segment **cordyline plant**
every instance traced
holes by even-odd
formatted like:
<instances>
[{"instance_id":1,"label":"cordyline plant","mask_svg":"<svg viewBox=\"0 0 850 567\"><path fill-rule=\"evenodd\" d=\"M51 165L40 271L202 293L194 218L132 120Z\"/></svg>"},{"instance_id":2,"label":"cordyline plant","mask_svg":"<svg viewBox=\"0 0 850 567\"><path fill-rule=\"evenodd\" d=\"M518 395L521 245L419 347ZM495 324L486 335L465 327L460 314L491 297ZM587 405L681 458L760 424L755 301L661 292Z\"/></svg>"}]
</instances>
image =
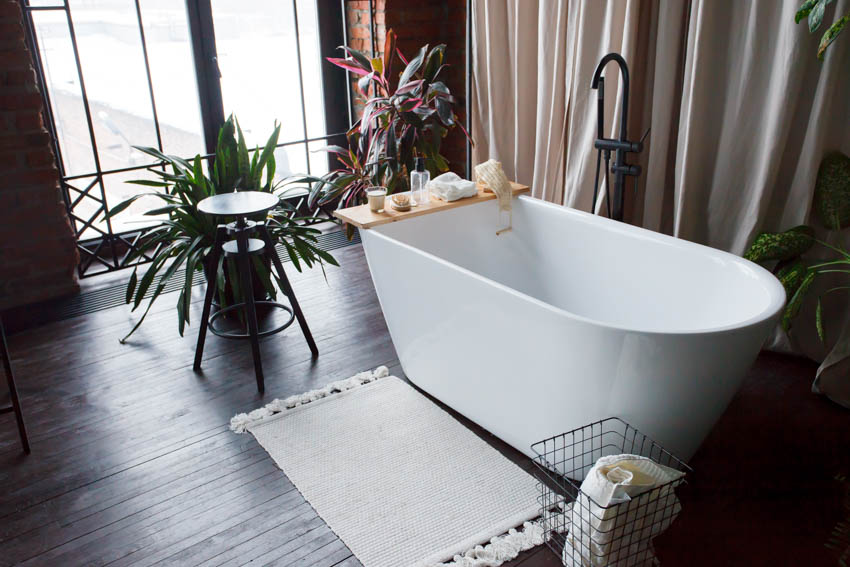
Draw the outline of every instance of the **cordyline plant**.
<instances>
[{"instance_id":1,"label":"cordyline plant","mask_svg":"<svg viewBox=\"0 0 850 567\"><path fill-rule=\"evenodd\" d=\"M160 162L147 169L159 178L128 181L134 184L152 187L158 190L135 195L112 208L106 217L117 215L142 196L151 196L161 200L163 205L143 213L149 216L165 216L160 223L146 229L126 261L148 255L153 258L140 280L136 268L131 275L126 292L126 302L133 304L132 310L137 309L147 297L149 301L143 315L122 340L122 344L141 325L155 300L162 294L169 281L176 276L182 278L177 304L178 328L181 337L190 318L191 291L195 272L203 272L208 282L216 279L220 306L242 301L235 263L222 257L217 266L210 265L211 251L218 225L235 219L214 218L199 212L196 205L208 196L236 191L260 191L270 193L284 193L283 189L290 181L274 183L275 163L274 154L280 131L278 124L262 151L256 147L252 157L237 121L232 115L220 129L215 156L208 178L204 172L203 159L199 154L191 161L165 154L154 148L135 147ZM301 261L309 267L323 262L338 265L332 256L318 247L316 237L321 231L303 225L312 218L294 217L292 205L283 200L265 217L251 219L266 221L272 240L284 246L297 271L301 271ZM253 255L254 281L259 280L268 296L275 297L277 293L268 264Z\"/></svg>"},{"instance_id":2,"label":"cordyline plant","mask_svg":"<svg viewBox=\"0 0 850 567\"><path fill-rule=\"evenodd\" d=\"M308 202L311 207L321 206L338 199L340 209L365 202L364 189L374 185L385 186L390 193L408 190L408 172L413 170L414 157L424 157L426 167L434 176L449 169L449 162L440 153L442 140L451 129L457 126L469 137L455 114L456 99L441 78L447 66L444 62L445 44L430 48L424 45L410 61L395 47L396 35L391 29L386 35L383 56L371 59L361 52L346 46L340 47L349 55L345 58L327 58L330 62L358 76L357 89L366 98L362 116L347 133L348 148L330 146L324 149L335 154L341 166L320 178L313 178ZM392 72L396 58L405 66L400 74Z\"/></svg>"}]
</instances>

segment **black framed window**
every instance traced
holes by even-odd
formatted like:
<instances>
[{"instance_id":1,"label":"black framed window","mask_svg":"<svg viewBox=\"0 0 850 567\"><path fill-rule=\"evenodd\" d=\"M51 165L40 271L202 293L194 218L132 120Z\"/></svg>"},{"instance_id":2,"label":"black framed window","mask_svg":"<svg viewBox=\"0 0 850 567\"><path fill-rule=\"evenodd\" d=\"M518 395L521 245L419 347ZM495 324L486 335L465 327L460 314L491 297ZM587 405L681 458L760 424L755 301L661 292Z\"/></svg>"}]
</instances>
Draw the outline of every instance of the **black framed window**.
<instances>
[{"instance_id":1,"label":"black framed window","mask_svg":"<svg viewBox=\"0 0 850 567\"><path fill-rule=\"evenodd\" d=\"M184 0L21 0L46 108L47 119L59 161L64 196L81 254L79 272L82 277L143 263L147 258L126 262L139 236L139 229L156 220L140 214L149 207L143 198L115 219L103 218L106 210L134 193L150 189L125 183L130 179L145 178L151 160L132 145L154 146L167 153L189 157L213 152L219 127L230 112L236 113L250 146L264 144L277 119L283 126L276 156L278 176L294 173L322 174L330 167L328 154L314 151L330 143L339 143L351 120L345 75L323 61L345 42L344 1L310 0Z\"/></svg>"}]
</instances>

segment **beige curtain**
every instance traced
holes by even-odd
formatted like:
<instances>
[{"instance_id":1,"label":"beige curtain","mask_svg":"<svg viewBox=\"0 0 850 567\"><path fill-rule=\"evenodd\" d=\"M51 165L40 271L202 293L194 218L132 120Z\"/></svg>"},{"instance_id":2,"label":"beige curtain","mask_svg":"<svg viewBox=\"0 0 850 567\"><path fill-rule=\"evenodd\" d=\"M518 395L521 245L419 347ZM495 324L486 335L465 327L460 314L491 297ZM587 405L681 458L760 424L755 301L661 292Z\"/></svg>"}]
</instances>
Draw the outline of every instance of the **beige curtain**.
<instances>
[{"instance_id":1,"label":"beige curtain","mask_svg":"<svg viewBox=\"0 0 850 567\"><path fill-rule=\"evenodd\" d=\"M563 191L563 168L565 120L567 99L565 86L567 82L569 62L572 58L567 33L568 3L530 0L511 2L473 1L472 19L474 48L474 72L472 78L472 121L476 144L473 151L473 163L481 163L491 157L499 157L509 178L529 182L535 180L534 197L558 202Z\"/></svg>"},{"instance_id":2,"label":"beige curtain","mask_svg":"<svg viewBox=\"0 0 850 567\"><path fill-rule=\"evenodd\" d=\"M631 65L630 132L644 131L651 125L660 132L670 129L671 115L658 115L658 124L652 123L651 103L670 105L676 97L675 87L682 77L683 30L687 13L687 0L625 0L618 2L547 0L474 0L472 13L473 35L472 125L476 145L472 152L475 164L493 157L502 161L508 175L530 184L535 197L587 210L591 207L596 158L591 146L596 135L595 93L590 90L591 77L601 57L612 51L620 52ZM619 76L613 63L606 75L606 135L618 136L619 122L613 118L622 96ZM601 191L595 209L605 208ZM656 168L664 169L667 159L657 159ZM659 42L655 38L657 29L663 30ZM658 101L645 99L656 92Z\"/></svg>"},{"instance_id":3,"label":"beige curtain","mask_svg":"<svg viewBox=\"0 0 850 567\"><path fill-rule=\"evenodd\" d=\"M596 101L589 82L601 56L615 50L628 61L631 72L628 139L636 139L651 127L643 153L630 159L644 167L634 194L632 180L627 181L626 215L629 222L741 255L757 232L783 230L809 221L816 170L825 151L836 148L850 155L850 38L841 37L831 46L823 63L814 58L820 34L810 35L805 24L792 22L801 0L473 0L473 90L472 135L476 141L473 162L494 158L502 161L509 175L532 185L534 196L584 210L591 208L596 157L592 144L596 134ZM796 330L791 343L779 332L770 346L794 350L821 360L828 354L809 328ZM616 65L606 69L606 134L616 136L621 94ZM850 337L847 303L831 298L833 336ZM850 0L838 0L826 10L825 23L850 10ZM801 320L807 320L813 305L805 305ZM840 367L833 348L832 369ZM605 210L601 195L594 210Z\"/></svg>"}]
</instances>

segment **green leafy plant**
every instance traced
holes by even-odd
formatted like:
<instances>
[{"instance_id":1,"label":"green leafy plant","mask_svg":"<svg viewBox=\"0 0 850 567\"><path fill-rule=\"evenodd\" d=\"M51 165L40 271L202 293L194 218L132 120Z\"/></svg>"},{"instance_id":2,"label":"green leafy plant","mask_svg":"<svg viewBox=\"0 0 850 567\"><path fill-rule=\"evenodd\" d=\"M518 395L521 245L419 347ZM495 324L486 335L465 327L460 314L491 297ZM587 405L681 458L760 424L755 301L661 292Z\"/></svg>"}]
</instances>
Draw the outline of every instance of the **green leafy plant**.
<instances>
[{"instance_id":1,"label":"green leafy plant","mask_svg":"<svg viewBox=\"0 0 850 567\"><path fill-rule=\"evenodd\" d=\"M818 30L822 23L826 6L834 1L832 0L806 0L800 7L795 15L795 23L798 23L806 17L810 33L814 33ZM822 37L817 52L817 57L822 60L826 49L838 36L850 22L850 12L834 22L827 30Z\"/></svg>"},{"instance_id":2,"label":"green leafy plant","mask_svg":"<svg viewBox=\"0 0 850 567\"><path fill-rule=\"evenodd\" d=\"M260 191L281 194L284 186L302 180L292 179L279 183L274 182L275 166L274 151L281 131L278 124L263 149L248 150L243 134L235 118L231 115L220 130L209 177L204 173L204 159L198 154L190 161L176 156L166 155L154 148L136 147L141 151L157 159L160 163L147 169L158 178L128 181L157 190L135 195L115 206L107 214L108 218L119 214L141 197L150 196L160 200L162 205L144 212L147 216L165 216L160 223L144 230L138 244L129 256L128 262L144 254L152 258L142 276L138 275L138 266L131 275L126 292L126 301L135 312L147 297L148 303L142 316L121 342L125 342L143 322L152 305L163 292L169 281L183 269L181 286L177 302L178 330L181 336L190 320L191 292L195 275L202 271L209 282L216 277L221 307L241 297L234 263L222 257L217 266L210 265L209 260L218 222L228 222L233 219L215 219L199 212L196 205L208 196L240 190ZM291 205L281 199L280 205L268 213L266 221L273 240L283 245L297 270L326 262L332 265L338 265L334 258L317 246L318 230L304 225L310 218L295 216ZM256 257L252 257L255 276L271 298L277 294L268 265Z\"/></svg>"},{"instance_id":3,"label":"green leafy plant","mask_svg":"<svg viewBox=\"0 0 850 567\"><path fill-rule=\"evenodd\" d=\"M442 44L430 48L425 44L410 61L396 47L396 34L391 30L387 31L383 57L371 58L350 47L341 47L348 56L344 58L327 58L332 63L358 76L357 89L365 98L362 116L347 133L348 147L330 146L325 150L335 154L340 166L320 178L313 178L308 202L311 207L323 206L337 199L340 208L356 205L365 201L364 190L373 185L384 185L390 194L408 189L408 173L413 167L414 157L424 157L426 168L434 175L448 170L450 164L440 152L442 140L453 127L460 127L468 137L455 112L456 99L442 80L447 65L444 60L446 46ZM400 73L392 73L397 59L404 66Z\"/></svg>"},{"instance_id":4,"label":"green leafy plant","mask_svg":"<svg viewBox=\"0 0 850 567\"><path fill-rule=\"evenodd\" d=\"M754 262L772 267L775 274L786 290L787 302L781 321L784 331L790 332L804 300L815 280L825 274L850 275L850 251L815 238L813 227L801 225L780 233L761 233L754 240L744 257ZM817 177L813 204L822 225L830 230L842 230L850 225L850 158L838 152L830 152L823 158ZM834 258L824 262L814 263L807 262L802 256L815 245L823 246L836 254ZM824 317L821 296L816 304L815 325L820 339L825 342ZM850 285L838 285L827 290L824 295L839 291L850 291Z\"/></svg>"}]
</instances>

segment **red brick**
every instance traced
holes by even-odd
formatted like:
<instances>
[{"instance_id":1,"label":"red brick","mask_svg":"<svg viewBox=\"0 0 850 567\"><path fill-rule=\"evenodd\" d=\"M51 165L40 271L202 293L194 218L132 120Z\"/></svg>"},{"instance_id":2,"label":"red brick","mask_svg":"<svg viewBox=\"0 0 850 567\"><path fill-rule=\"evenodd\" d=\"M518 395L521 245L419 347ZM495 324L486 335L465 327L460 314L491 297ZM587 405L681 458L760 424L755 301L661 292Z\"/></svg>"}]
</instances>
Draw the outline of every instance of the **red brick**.
<instances>
[{"instance_id":1,"label":"red brick","mask_svg":"<svg viewBox=\"0 0 850 567\"><path fill-rule=\"evenodd\" d=\"M54 186L58 184L59 178L58 171L54 168L35 171L26 171L14 173L10 175L5 176L3 182L9 186L28 187L28 186L45 185Z\"/></svg>"},{"instance_id":2,"label":"red brick","mask_svg":"<svg viewBox=\"0 0 850 567\"><path fill-rule=\"evenodd\" d=\"M22 13L19 4L13 1L6 0L0 3L0 18L13 20L16 21L21 21Z\"/></svg>"},{"instance_id":3,"label":"red brick","mask_svg":"<svg viewBox=\"0 0 850 567\"><path fill-rule=\"evenodd\" d=\"M27 68L33 64L28 52L15 49L17 50L0 50L0 68L9 69Z\"/></svg>"},{"instance_id":4,"label":"red brick","mask_svg":"<svg viewBox=\"0 0 850 567\"><path fill-rule=\"evenodd\" d=\"M55 162L53 152L46 148L41 150L35 150L31 151L26 154L26 165L33 168L41 167L47 165L55 166Z\"/></svg>"},{"instance_id":5,"label":"red brick","mask_svg":"<svg viewBox=\"0 0 850 567\"><path fill-rule=\"evenodd\" d=\"M358 25L351 28L350 30L349 37L357 39L370 39L370 30L368 26L362 26Z\"/></svg>"},{"instance_id":6,"label":"red brick","mask_svg":"<svg viewBox=\"0 0 850 567\"><path fill-rule=\"evenodd\" d=\"M12 21L5 21L0 24L0 37L4 40L18 39L23 40L24 38L24 30L22 25L20 22Z\"/></svg>"},{"instance_id":7,"label":"red brick","mask_svg":"<svg viewBox=\"0 0 850 567\"><path fill-rule=\"evenodd\" d=\"M28 112L17 113L15 121L15 127L22 133L26 133L34 131L42 132L44 127L42 115L41 111L30 111Z\"/></svg>"},{"instance_id":8,"label":"red brick","mask_svg":"<svg viewBox=\"0 0 850 567\"><path fill-rule=\"evenodd\" d=\"M0 94L0 109L6 110L10 109L21 110L40 110L43 104L41 95L36 92L29 92L31 93Z\"/></svg>"},{"instance_id":9,"label":"red brick","mask_svg":"<svg viewBox=\"0 0 850 567\"><path fill-rule=\"evenodd\" d=\"M18 166L19 161L18 158L19 154L17 153L0 154L0 171L7 172L16 169ZM0 207L0 212L2 209Z\"/></svg>"},{"instance_id":10,"label":"red brick","mask_svg":"<svg viewBox=\"0 0 850 567\"><path fill-rule=\"evenodd\" d=\"M27 86L34 87L36 83L36 78L34 69L30 67L20 69L10 70L4 73L2 84L8 86Z\"/></svg>"},{"instance_id":11,"label":"red brick","mask_svg":"<svg viewBox=\"0 0 850 567\"><path fill-rule=\"evenodd\" d=\"M74 238L59 188L59 176L51 146L51 138L45 130L41 114L43 103L37 88L32 60L24 40L21 11L18 0L0 0L0 117L0 263L4 273L0 287L0 309L76 291L75 269L78 259Z\"/></svg>"},{"instance_id":12,"label":"red brick","mask_svg":"<svg viewBox=\"0 0 850 567\"><path fill-rule=\"evenodd\" d=\"M51 138L47 132L41 132L32 134L20 135L8 135L0 136L0 152L4 153L10 149L15 150L23 148L43 147L51 143Z\"/></svg>"}]
</instances>

